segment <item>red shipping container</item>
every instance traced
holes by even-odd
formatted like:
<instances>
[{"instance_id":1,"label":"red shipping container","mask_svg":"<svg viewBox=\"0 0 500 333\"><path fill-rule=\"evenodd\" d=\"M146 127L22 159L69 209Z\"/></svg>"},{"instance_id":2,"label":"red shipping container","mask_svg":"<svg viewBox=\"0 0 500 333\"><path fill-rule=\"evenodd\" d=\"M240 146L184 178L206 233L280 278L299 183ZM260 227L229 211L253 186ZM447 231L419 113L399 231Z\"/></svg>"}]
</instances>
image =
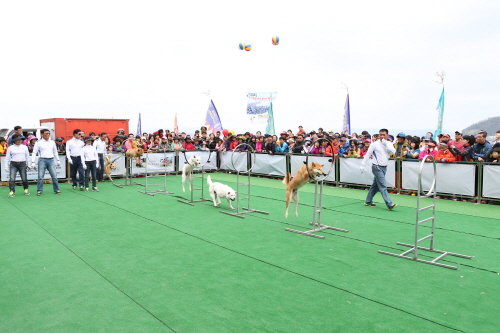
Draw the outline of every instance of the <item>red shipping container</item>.
<instances>
[{"instance_id":1,"label":"red shipping container","mask_svg":"<svg viewBox=\"0 0 500 333\"><path fill-rule=\"evenodd\" d=\"M65 142L73 137L73 129L79 129L84 131L86 136L91 132L98 134L105 132L112 140L117 134L117 129L124 129L125 134L129 134L129 119L106 119L84 118L49 118L49 119L40 119L40 125L48 128L51 132L51 138L61 137L65 138Z\"/></svg>"}]
</instances>

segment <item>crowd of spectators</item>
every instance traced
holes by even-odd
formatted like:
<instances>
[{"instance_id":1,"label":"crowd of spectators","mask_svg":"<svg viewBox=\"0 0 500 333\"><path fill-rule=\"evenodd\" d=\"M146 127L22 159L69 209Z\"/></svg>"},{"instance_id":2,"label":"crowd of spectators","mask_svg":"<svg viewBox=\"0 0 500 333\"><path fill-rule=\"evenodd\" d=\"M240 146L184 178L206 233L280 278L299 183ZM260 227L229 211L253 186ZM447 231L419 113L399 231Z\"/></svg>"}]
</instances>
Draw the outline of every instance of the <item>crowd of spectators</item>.
<instances>
[{"instance_id":1,"label":"crowd of spectators","mask_svg":"<svg viewBox=\"0 0 500 333\"><path fill-rule=\"evenodd\" d=\"M146 151L161 152L192 150L213 150L221 152L231 151L238 147L237 151L242 152L249 150L259 153L272 154L302 154L307 153L320 156L325 155L343 158L361 158L365 156L371 143L378 140L378 134L372 135L366 131L349 134L330 131L326 132L321 128L307 132L300 125L295 133L291 130L284 131L277 135L263 135L259 130L255 134L248 132L236 135L228 132L225 136L222 130L215 133L208 133L207 127L202 127L191 135L183 132L177 134L168 130L159 129L153 133L142 133L142 135L126 134L123 129L119 129L114 137L109 135L103 137L107 152L124 152L132 148L141 148ZM438 162L446 163L468 161L500 163L500 130L495 133L495 139L490 142L486 139L488 134L484 131L480 131L475 135L463 135L459 131L455 132L453 138L448 134L441 134L435 137L429 132L422 136L413 136L400 133L394 136L389 134L389 140L393 142L396 151L392 158L410 160L421 160L430 154ZM31 153L35 142L39 139L30 132L23 142ZM9 144L10 138L0 137L0 154L4 154ZM55 139L58 153L65 154L64 138L59 137ZM89 136L96 140L102 133L90 132ZM15 133L22 133L21 126L15 126Z\"/></svg>"}]
</instances>

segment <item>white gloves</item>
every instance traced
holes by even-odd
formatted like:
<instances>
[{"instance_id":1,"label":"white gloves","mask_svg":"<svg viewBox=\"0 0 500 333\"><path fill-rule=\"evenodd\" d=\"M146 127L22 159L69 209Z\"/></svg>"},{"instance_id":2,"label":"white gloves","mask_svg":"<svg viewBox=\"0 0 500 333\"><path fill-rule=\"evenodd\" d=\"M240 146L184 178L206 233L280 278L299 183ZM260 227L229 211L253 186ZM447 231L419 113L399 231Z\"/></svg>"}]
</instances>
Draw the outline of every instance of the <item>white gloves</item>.
<instances>
[{"instance_id":1,"label":"white gloves","mask_svg":"<svg viewBox=\"0 0 500 333\"><path fill-rule=\"evenodd\" d=\"M86 163L84 163L82 164L84 171L85 169L86 171L87 167Z\"/></svg>"},{"instance_id":2,"label":"white gloves","mask_svg":"<svg viewBox=\"0 0 500 333\"><path fill-rule=\"evenodd\" d=\"M57 166L55 167L60 167L61 165L60 161L57 161L55 165Z\"/></svg>"},{"instance_id":3,"label":"white gloves","mask_svg":"<svg viewBox=\"0 0 500 333\"><path fill-rule=\"evenodd\" d=\"M361 173L363 173L365 169L364 165L363 165L359 167L361 168L360 169Z\"/></svg>"},{"instance_id":4,"label":"white gloves","mask_svg":"<svg viewBox=\"0 0 500 333\"><path fill-rule=\"evenodd\" d=\"M35 162L32 162L31 164L31 168L34 169L36 169L36 165Z\"/></svg>"},{"instance_id":5,"label":"white gloves","mask_svg":"<svg viewBox=\"0 0 500 333\"><path fill-rule=\"evenodd\" d=\"M68 161L71 166L73 163L71 158L68 158Z\"/></svg>"},{"instance_id":6,"label":"white gloves","mask_svg":"<svg viewBox=\"0 0 500 333\"><path fill-rule=\"evenodd\" d=\"M99 169L100 167L100 165L98 163L96 166L96 169Z\"/></svg>"},{"instance_id":7,"label":"white gloves","mask_svg":"<svg viewBox=\"0 0 500 333\"><path fill-rule=\"evenodd\" d=\"M8 174L10 172L10 168L7 166L6 165L5 170Z\"/></svg>"}]
</instances>

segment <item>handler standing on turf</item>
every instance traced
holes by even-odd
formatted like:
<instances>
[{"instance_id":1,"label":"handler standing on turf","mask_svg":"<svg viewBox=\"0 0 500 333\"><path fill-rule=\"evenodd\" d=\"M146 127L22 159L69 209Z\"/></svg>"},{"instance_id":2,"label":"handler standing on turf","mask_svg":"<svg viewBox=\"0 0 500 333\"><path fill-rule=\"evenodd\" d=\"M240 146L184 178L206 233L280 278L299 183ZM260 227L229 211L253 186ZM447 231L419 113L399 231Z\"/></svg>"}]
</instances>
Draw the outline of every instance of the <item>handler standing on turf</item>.
<instances>
[{"instance_id":1,"label":"handler standing on turf","mask_svg":"<svg viewBox=\"0 0 500 333\"><path fill-rule=\"evenodd\" d=\"M373 183L370 188L365 202L365 206L375 207L376 205L372 203L373 198L376 193L380 192L389 210L393 210L398 204L393 204L389 197L386 185L385 175L387 170L387 166L390 155L395 153L395 148L391 142L387 141L388 133L388 129L381 129L379 132L379 139L371 144L364 158L360 168L360 172L364 172L365 164L370 156L373 155L372 171L374 176Z\"/></svg>"}]
</instances>

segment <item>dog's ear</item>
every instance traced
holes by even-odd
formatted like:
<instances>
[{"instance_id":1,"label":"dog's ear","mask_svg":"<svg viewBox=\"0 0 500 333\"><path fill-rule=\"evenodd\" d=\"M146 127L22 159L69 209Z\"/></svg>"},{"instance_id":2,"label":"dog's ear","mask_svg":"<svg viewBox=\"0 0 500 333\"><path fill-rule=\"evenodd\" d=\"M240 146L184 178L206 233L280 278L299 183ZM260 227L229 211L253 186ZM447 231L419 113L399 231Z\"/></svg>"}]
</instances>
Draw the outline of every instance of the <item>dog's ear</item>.
<instances>
[{"instance_id":1,"label":"dog's ear","mask_svg":"<svg viewBox=\"0 0 500 333\"><path fill-rule=\"evenodd\" d=\"M230 196L231 194L231 192L228 192L227 195Z\"/></svg>"},{"instance_id":2,"label":"dog's ear","mask_svg":"<svg viewBox=\"0 0 500 333\"><path fill-rule=\"evenodd\" d=\"M324 163L323 165L320 166L323 167L324 167Z\"/></svg>"}]
</instances>

